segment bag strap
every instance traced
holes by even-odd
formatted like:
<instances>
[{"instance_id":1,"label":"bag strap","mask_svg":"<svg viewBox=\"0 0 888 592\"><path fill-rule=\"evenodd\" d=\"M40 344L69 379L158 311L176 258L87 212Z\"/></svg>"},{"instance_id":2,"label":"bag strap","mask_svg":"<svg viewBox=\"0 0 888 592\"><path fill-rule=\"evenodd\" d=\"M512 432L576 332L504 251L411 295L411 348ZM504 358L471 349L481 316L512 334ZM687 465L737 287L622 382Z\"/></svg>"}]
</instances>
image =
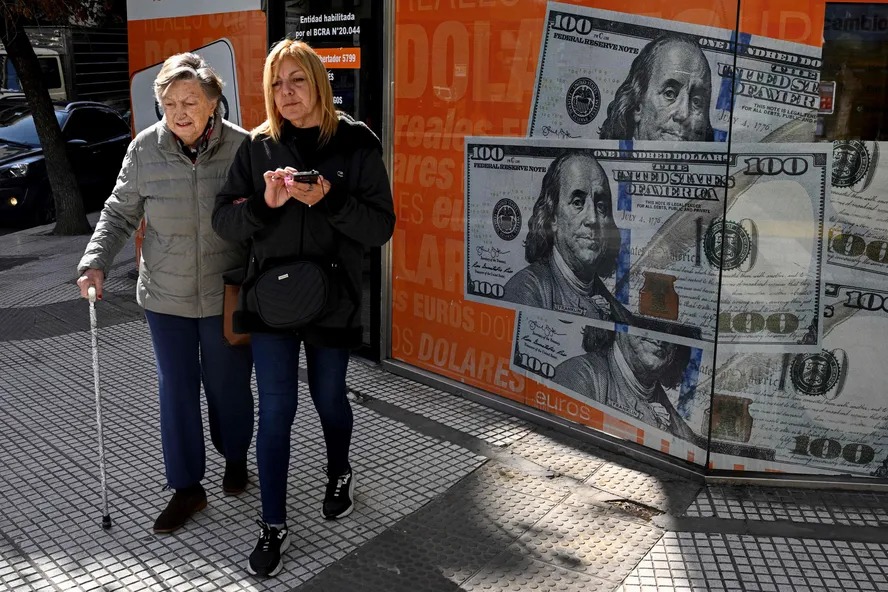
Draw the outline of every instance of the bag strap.
<instances>
[{"instance_id":1,"label":"bag strap","mask_svg":"<svg viewBox=\"0 0 888 592\"><path fill-rule=\"evenodd\" d=\"M250 278L250 272L251 264L253 261L253 239L248 239L248 243L246 251L246 259L244 265L244 275L243 284Z\"/></svg>"}]
</instances>

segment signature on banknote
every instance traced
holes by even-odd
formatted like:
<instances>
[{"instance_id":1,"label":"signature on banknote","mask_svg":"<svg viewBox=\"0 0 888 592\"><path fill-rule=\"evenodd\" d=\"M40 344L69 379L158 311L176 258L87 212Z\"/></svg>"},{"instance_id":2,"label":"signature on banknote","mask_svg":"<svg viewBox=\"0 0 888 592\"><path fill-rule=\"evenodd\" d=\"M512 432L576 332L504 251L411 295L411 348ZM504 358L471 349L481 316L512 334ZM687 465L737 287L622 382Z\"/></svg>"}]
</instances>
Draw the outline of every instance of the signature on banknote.
<instances>
[{"instance_id":1,"label":"signature on banknote","mask_svg":"<svg viewBox=\"0 0 888 592\"><path fill-rule=\"evenodd\" d=\"M537 352L544 352L556 358L560 358L567 355L566 351L563 348L563 340L566 333L557 331L554 327L547 323L531 320L529 323L530 333L521 337L521 340L526 344L531 344L537 348Z\"/></svg>"},{"instance_id":2,"label":"signature on banknote","mask_svg":"<svg viewBox=\"0 0 888 592\"><path fill-rule=\"evenodd\" d=\"M479 246L477 248L478 256L482 261L500 263L504 264L507 262L503 259L503 255L507 255L511 252L507 250L502 250L496 247L489 247Z\"/></svg>"},{"instance_id":3,"label":"signature on banknote","mask_svg":"<svg viewBox=\"0 0 888 592\"><path fill-rule=\"evenodd\" d=\"M561 342L555 339L563 337L566 333L557 331L554 327L547 323L531 320L529 326L534 336L554 343Z\"/></svg>"},{"instance_id":4,"label":"signature on banknote","mask_svg":"<svg viewBox=\"0 0 888 592\"><path fill-rule=\"evenodd\" d=\"M544 137L554 137L562 139L571 139L580 138L579 135L572 134L569 130L563 129L558 129L551 126L546 125L541 128L541 135Z\"/></svg>"}]
</instances>

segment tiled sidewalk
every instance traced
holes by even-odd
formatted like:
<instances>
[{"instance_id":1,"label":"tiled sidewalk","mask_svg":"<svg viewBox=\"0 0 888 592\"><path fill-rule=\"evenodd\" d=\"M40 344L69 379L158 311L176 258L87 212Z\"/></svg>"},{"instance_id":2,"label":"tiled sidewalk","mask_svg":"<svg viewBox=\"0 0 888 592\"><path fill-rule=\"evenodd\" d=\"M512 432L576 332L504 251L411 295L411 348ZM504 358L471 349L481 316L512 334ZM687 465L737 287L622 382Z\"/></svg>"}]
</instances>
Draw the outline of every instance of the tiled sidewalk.
<instances>
[{"instance_id":1,"label":"tiled sidewalk","mask_svg":"<svg viewBox=\"0 0 888 592\"><path fill-rule=\"evenodd\" d=\"M888 545L775 537L760 537L714 534L668 532L654 547L627 579L619 592L685 592L696 590L785 592L796 591L864 591L883 592L888 589Z\"/></svg>"},{"instance_id":2,"label":"tiled sidewalk","mask_svg":"<svg viewBox=\"0 0 888 592\"><path fill-rule=\"evenodd\" d=\"M886 541L850 542L822 530L820 523L861 526L869 534L886 525L886 496L873 494L816 494L782 490L710 488L618 456L482 406L390 374L356 359L349 367L348 383L356 393L353 459L358 486L356 512L340 523L319 518L325 450L312 405L301 405L293 432L288 511L295 538L279 578L259 581L242 567L255 539L259 502L255 463L249 464L254 485L238 499L221 495L222 458L208 451L207 489L210 507L174 536L154 536L149 528L165 501L153 357L146 324L133 298L131 247L120 256L99 311L109 496L114 528L101 530L87 303L78 299L72 270L88 237L47 237L36 229L0 237L0 513L0 591L101 590L249 591L270 590L390 591L497 590L620 590L624 592L702 590L886 590ZM780 519L812 524L813 538L734 534L718 529L739 519L780 528ZM678 532L660 518L711 520L711 532Z\"/></svg>"}]
</instances>

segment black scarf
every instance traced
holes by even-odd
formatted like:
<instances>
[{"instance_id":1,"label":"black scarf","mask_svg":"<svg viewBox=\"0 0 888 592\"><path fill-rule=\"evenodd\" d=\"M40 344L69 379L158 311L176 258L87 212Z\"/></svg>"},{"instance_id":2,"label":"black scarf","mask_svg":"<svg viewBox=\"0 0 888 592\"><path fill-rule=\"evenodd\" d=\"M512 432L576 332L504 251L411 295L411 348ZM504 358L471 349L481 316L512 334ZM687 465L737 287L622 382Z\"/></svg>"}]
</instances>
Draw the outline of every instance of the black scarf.
<instances>
[{"instance_id":1,"label":"black scarf","mask_svg":"<svg viewBox=\"0 0 888 592\"><path fill-rule=\"evenodd\" d=\"M215 117L214 116L210 116L205 128L193 147L188 147L177 135L176 138L183 153L190 159L192 163L195 163L200 154L204 152L208 146L213 129Z\"/></svg>"}]
</instances>

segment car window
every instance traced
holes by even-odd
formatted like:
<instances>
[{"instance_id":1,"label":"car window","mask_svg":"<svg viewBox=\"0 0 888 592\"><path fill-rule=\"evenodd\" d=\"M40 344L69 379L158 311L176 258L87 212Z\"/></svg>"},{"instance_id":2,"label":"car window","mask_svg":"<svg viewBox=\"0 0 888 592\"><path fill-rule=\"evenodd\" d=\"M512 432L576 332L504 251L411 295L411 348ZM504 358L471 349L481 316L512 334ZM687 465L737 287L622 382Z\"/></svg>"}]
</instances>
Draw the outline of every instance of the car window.
<instances>
[{"instance_id":1,"label":"car window","mask_svg":"<svg viewBox=\"0 0 888 592\"><path fill-rule=\"evenodd\" d=\"M120 117L112 113L98 109L80 108L73 112L63 130L65 140L79 139L91 143L104 141L123 135L129 135L129 129Z\"/></svg>"},{"instance_id":2,"label":"car window","mask_svg":"<svg viewBox=\"0 0 888 592\"><path fill-rule=\"evenodd\" d=\"M131 135L130 126L118 115L104 111L97 111L96 125L107 132L108 139L122 135Z\"/></svg>"},{"instance_id":3,"label":"car window","mask_svg":"<svg viewBox=\"0 0 888 592\"><path fill-rule=\"evenodd\" d=\"M45 57L39 56L39 62L43 78L46 85L49 90L57 89L62 87L61 75L60 71L58 58L54 57Z\"/></svg>"},{"instance_id":4,"label":"car window","mask_svg":"<svg viewBox=\"0 0 888 592\"><path fill-rule=\"evenodd\" d=\"M38 57L42 75L45 83L50 90L60 88L62 85L58 59L54 56L50 57ZM3 74L2 87L7 90L17 91L21 92L22 88L19 78L12 62L5 55L2 59L3 65Z\"/></svg>"},{"instance_id":5,"label":"car window","mask_svg":"<svg viewBox=\"0 0 888 592\"><path fill-rule=\"evenodd\" d=\"M0 142L5 141L39 147L40 143L32 117L29 113L29 111L26 107L22 109L12 109L5 111L0 107ZM68 115L67 113L60 111L56 111L55 114L60 126L64 125Z\"/></svg>"},{"instance_id":6,"label":"car window","mask_svg":"<svg viewBox=\"0 0 888 592\"><path fill-rule=\"evenodd\" d=\"M4 66L4 76L2 86L4 89L16 91L21 91L21 87L17 73L12 63L5 55L2 59Z\"/></svg>"}]
</instances>

